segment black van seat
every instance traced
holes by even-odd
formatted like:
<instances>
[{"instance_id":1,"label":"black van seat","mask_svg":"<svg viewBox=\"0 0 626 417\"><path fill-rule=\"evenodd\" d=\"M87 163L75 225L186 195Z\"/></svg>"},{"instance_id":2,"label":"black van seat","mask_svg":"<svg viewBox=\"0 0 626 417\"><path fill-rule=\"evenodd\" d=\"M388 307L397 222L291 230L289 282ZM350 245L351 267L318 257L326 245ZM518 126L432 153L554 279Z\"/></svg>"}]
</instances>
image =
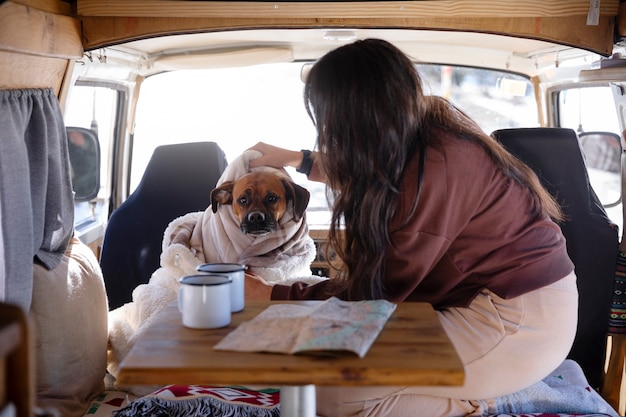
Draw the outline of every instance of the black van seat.
<instances>
[{"instance_id":1,"label":"black van seat","mask_svg":"<svg viewBox=\"0 0 626 417\"><path fill-rule=\"evenodd\" d=\"M148 282L153 272L159 268L163 233L170 222L178 217L191 212L205 210L210 204L210 193L227 165L225 154L215 142L200 142L158 146L155 150L138 187L121 206L113 212L108 223L103 243L100 261L106 287L110 311L132 300L132 292L137 285Z\"/></svg>"},{"instance_id":2,"label":"black van seat","mask_svg":"<svg viewBox=\"0 0 626 417\"><path fill-rule=\"evenodd\" d=\"M615 267L618 253L618 228L610 220L590 184L577 135L574 130L562 128L517 128L494 131L491 135L502 143L509 151L527 164L536 172L544 186L560 203L567 219L560 225L567 242L567 250L575 266L579 293L579 310L577 334L569 357L579 363L592 387L599 389L604 372L608 323L612 299Z\"/></svg>"}]
</instances>

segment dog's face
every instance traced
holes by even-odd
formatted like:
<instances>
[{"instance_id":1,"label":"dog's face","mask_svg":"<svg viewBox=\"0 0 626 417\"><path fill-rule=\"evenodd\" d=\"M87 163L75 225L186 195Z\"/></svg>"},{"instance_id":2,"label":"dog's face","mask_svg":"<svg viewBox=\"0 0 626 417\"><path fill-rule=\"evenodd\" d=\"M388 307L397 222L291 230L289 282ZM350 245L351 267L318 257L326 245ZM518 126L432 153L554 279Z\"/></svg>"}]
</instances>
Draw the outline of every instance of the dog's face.
<instances>
[{"instance_id":1,"label":"dog's face","mask_svg":"<svg viewBox=\"0 0 626 417\"><path fill-rule=\"evenodd\" d=\"M255 235L262 235L276 231L280 221L283 217L291 200L294 210L294 220L299 221L305 211L311 194L304 188L284 177L270 172L261 171L248 174L235 181L225 182L211 192L211 199L212 211L216 212L219 204L226 205L232 205L235 214L240 222L240 227L243 233Z\"/></svg>"}]
</instances>

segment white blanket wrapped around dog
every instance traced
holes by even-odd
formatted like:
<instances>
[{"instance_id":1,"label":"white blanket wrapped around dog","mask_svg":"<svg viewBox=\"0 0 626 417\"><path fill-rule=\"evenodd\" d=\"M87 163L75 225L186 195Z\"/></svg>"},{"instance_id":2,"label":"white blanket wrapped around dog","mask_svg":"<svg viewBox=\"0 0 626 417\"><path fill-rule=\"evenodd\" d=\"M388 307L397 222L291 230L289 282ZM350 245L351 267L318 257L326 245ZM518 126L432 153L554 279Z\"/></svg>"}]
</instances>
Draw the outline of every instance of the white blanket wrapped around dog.
<instances>
[{"instance_id":1,"label":"white blanket wrapped around dog","mask_svg":"<svg viewBox=\"0 0 626 417\"><path fill-rule=\"evenodd\" d=\"M206 262L217 262L240 263L247 265L250 272L256 273L272 283L287 284L294 281L317 282L322 278L311 275L310 265L315 257L315 246L309 235L305 215L297 221L294 220L293 210L289 209L281 220L278 231L261 236L248 235L241 232L238 219L230 206L220 206L215 214L210 206L203 212L189 213L171 222L164 234L160 268L154 272L148 284L139 285L133 292L133 301L109 313L109 347L108 370L113 376L117 376L118 366L143 331L163 308L177 299L180 277L197 273L195 267ZM248 162L261 154L255 151L247 151L229 164L218 183L235 180L248 173ZM275 170L286 176L285 170ZM268 171L274 168L261 168Z\"/></svg>"}]
</instances>

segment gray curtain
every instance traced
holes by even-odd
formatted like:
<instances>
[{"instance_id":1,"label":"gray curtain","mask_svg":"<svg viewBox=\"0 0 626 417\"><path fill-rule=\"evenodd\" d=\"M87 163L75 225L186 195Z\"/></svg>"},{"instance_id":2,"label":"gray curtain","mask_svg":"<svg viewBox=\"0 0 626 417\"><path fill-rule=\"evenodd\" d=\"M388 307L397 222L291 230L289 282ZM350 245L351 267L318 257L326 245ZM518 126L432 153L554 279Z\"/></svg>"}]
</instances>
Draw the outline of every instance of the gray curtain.
<instances>
[{"instance_id":1,"label":"gray curtain","mask_svg":"<svg viewBox=\"0 0 626 417\"><path fill-rule=\"evenodd\" d=\"M0 205L3 251L0 255L0 265L3 269L5 278L4 301L22 306L25 310L29 310L32 296L33 274L33 262L37 262L50 270L56 267L64 253L73 232L74 210L66 132L57 98L51 89L0 90Z\"/></svg>"}]
</instances>

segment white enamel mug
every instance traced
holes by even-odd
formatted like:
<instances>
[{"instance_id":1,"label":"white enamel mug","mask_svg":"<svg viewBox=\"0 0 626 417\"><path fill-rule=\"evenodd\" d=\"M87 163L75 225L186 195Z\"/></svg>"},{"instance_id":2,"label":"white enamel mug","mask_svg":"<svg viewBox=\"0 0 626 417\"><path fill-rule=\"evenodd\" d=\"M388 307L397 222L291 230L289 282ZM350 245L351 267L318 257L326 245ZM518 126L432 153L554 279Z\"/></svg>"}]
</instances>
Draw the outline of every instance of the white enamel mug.
<instances>
[{"instance_id":1,"label":"white enamel mug","mask_svg":"<svg viewBox=\"0 0 626 417\"><path fill-rule=\"evenodd\" d=\"M182 314L183 325L190 328L199 329L207 329L224 327L229 325L231 320L230 289L232 282L231 278L225 275L213 275L200 274L183 277L179 280L180 286L178 293L178 307Z\"/></svg>"},{"instance_id":2,"label":"white enamel mug","mask_svg":"<svg viewBox=\"0 0 626 417\"><path fill-rule=\"evenodd\" d=\"M224 275L228 276L232 279L231 292L231 313L243 311L245 302L244 279L245 279L244 272L246 268L246 265L235 263L206 263L196 267L197 271L206 273Z\"/></svg>"}]
</instances>

